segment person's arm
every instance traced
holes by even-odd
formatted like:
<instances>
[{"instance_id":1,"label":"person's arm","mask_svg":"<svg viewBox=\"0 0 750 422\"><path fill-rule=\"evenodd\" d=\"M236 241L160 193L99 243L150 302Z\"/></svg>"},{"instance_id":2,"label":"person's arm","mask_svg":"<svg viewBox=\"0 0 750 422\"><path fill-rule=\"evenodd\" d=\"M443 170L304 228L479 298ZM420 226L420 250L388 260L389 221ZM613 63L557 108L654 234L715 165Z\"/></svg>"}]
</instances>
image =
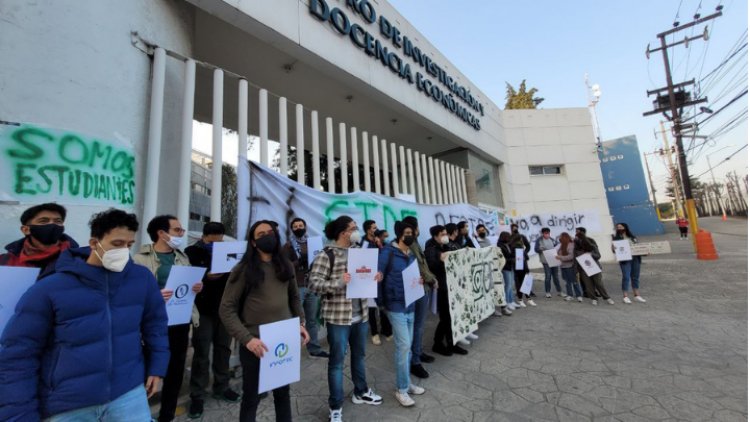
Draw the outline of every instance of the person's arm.
<instances>
[{"instance_id":1,"label":"person's arm","mask_svg":"<svg viewBox=\"0 0 750 422\"><path fill-rule=\"evenodd\" d=\"M521 240L523 240L523 246L524 252L526 252L527 255L531 249L531 244L529 243L529 239L525 236L521 235Z\"/></svg>"},{"instance_id":2,"label":"person's arm","mask_svg":"<svg viewBox=\"0 0 750 422\"><path fill-rule=\"evenodd\" d=\"M45 291L36 284L22 296L0 339L0 421L39 421L41 418L39 406L38 392L42 355L51 336L54 323L53 306Z\"/></svg>"},{"instance_id":3,"label":"person's arm","mask_svg":"<svg viewBox=\"0 0 750 422\"><path fill-rule=\"evenodd\" d=\"M244 325L240 319L239 314L241 312L240 307L245 304L239 304L245 287L245 280L240 279L244 276L244 271L237 265L231 272L225 288L219 308L219 315L222 322L230 335L238 341L243 346L249 343L255 337Z\"/></svg>"},{"instance_id":4,"label":"person's arm","mask_svg":"<svg viewBox=\"0 0 750 422\"><path fill-rule=\"evenodd\" d=\"M426 261L427 261L427 265L431 268L440 268L438 267L443 264L440 258L442 251L437 247L427 247L424 252Z\"/></svg>"},{"instance_id":5,"label":"person's arm","mask_svg":"<svg viewBox=\"0 0 750 422\"><path fill-rule=\"evenodd\" d=\"M540 239L543 239L540 237L535 240L534 249L537 254L541 254L542 252Z\"/></svg>"},{"instance_id":6,"label":"person's arm","mask_svg":"<svg viewBox=\"0 0 750 422\"><path fill-rule=\"evenodd\" d=\"M166 374L170 356L168 333L168 318L165 303L153 275L148 272L144 272L147 285L147 295L141 322L141 334L144 345L143 349L147 380L147 392L149 397L155 393L158 387L155 377L163 379Z\"/></svg>"},{"instance_id":7,"label":"person's arm","mask_svg":"<svg viewBox=\"0 0 750 422\"><path fill-rule=\"evenodd\" d=\"M568 247L568 254L566 255L561 255L559 251L558 252L558 259L562 262L569 262L575 260L574 249L573 247Z\"/></svg>"}]
</instances>

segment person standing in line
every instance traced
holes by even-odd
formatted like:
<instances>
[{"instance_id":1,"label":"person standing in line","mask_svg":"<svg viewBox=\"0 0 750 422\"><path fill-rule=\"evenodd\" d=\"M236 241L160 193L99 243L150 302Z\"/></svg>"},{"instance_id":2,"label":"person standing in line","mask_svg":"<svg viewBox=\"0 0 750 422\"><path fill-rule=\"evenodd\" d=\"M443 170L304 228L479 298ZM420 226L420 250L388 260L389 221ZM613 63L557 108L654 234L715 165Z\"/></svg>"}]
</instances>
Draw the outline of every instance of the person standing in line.
<instances>
[{"instance_id":1,"label":"person standing in line","mask_svg":"<svg viewBox=\"0 0 750 422\"><path fill-rule=\"evenodd\" d=\"M393 227L397 238L392 244L381 250L378 262L379 272L383 274L383 281L379 286L377 302L384 306L394 331L395 343L394 359L396 367L396 388L395 397L400 404L405 407L410 407L416 405L410 395L421 395L425 393L424 388L412 384L410 378L410 365L413 340L415 302L406 306L403 275L403 271L416 259L410 247L416 240L412 226L398 220ZM419 284L425 283L420 276Z\"/></svg>"},{"instance_id":2,"label":"person standing in line","mask_svg":"<svg viewBox=\"0 0 750 422\"><path fill-rule=\"evenodd\" d=\"M514 276L515 254L509 243L511 236L509 232L505 231L500 233L497 245L501 250L505 259L505 263L502 269L502 273L504 282L505 293L505 297L508 309L512 311L520 307L516 305L516 301L514 298L514 291L515 281Z\"/></svg>"},{"instance_id":3,"label":"person standing in line","mask_svg":"<svg viewBox=\"0 0 750 422\"><path fill-rule=\"evenodd\" d=\"M378 248L376 234L378 231L377 223L373 220L366 220L362 226L364 234L364 238L361 246L363 248Z\"/></svg>"},{"instance_id":4,"label":"person standing in line","mask_svg":"<svg viewBox=\"0 0 750 422\"><path fill-rule=\"evenodd\" d=\"M151 420L148 400L158 389L160 381L167 371L169 356L166 308L153 275L145 268L132 262L129 251L139 226L136 216L117 209L111 209L92 216L89 223L91 236L87 247L65 249L58 257L55 272L30 288L21 298L0 339L0 421L43 421L50 422L81 421L115 422Z\"/></svg>"},{"instance_id":5,"label":"person standing in line","mask_svg":"<svg viewBox=\"0 0 750 422\"><path fill-rule=\"evenodd\" d=\"M427 353L424 353L422 343L424 332L424 325L430 306L429 301L432 296L432 290L437 286L437 280L434 274L430 271L423 251L418 240L420 232L418 225L418 220L413 216L406 216L402 222L410 226L412 229L414 241L409 245L410 249L418 264L419 270L424 283L425 291L425 295L415 302L414 324L410 370L412 374L419 378L428 378L429 374L421 363L430 363L434 362L435 358Z\"/></svg>"},{"instance_id":6,"label":"person standing in line","mask_svg":"<svg viewBox=\"0 0 750 422\"><path fill-rule=\"evenodd\" d=\"M582 266L578 263L578 271L581 278L586 286L586 290L592 300L592 305L596 306L598 303L596 296L597 291L608 304L614 305L614 301L609 295L603 284L602 277L602 273L600 272L592 276L588 276ZM586 253L590 253L596 264L601 268L599 261L601 255L597 244L594 239L586 236L586 230L583 226L576 228L576 235L574 251L574 255L577 257Z\"/></svg>"},{"instance_id":7,"label":"person standing in line","mask_svg":"<svg viewBox=\"0 0 750 422\"><path fill-rule=\"evenodd\" d=\"M386 246L389 235L388 231L385 229L381 229L383 230L377 230L375 234L375 236L378 242L378 246L380 250L381 249Z\"/></svg>"},{"instance_id":8,"label":"person standing in line","mask_svg":"<svg viewBox=\"0 0 750 422\"><path fill-rule=\"evenodd\" d=\"M469 226L466 221L462 221L457 224L457 226L459 233L456 241L462 248L466 247L471 248L476 248L476 246L470 237L469 232Z\"/></svg>"},{"instance_id":9,"label":"person standing in line","mask_svg":"<svg viewBox=\"0 0 750 422\"><path fill-rule=\"evenodd\" d=\"M368 326L368 307L366 299L346 299L347 286L352 277L347 271L349 249L359 243L361 236L353 219L348 216L341 216L327 224L324 231L327 238L333 243L315 257L311 267L309 288L321 297L321 315L326 323L330 353L328 367L329 405L329 421L334 422L341 422L343 418L343 404L344 400L343 381L344 360L348 343L350 348L351 360L351 373L354 389L351 399L354 404L380 405L384 400L367 385L365 366L365 355ZM379 283L382 279L382 275L379 271L374 278Z\"/></svg>"},{"instance_id":10,"label":"person standing in line","mask_svg":"<svg viewBox=\"0 0 750 422\"><path fill-rule=\"evenodd\" d=\"M218 312L229 274L212 274L208 271L203 278L204 289L195 297L195 306L199 313L199 323L193 326L192 340L193 350L192 367L190 377L190 396L191 400L188 417L192 419L200 418L204 410L205 393L209 383L209 368L213 373L213 385L212 389L214 398L232 403L239 402L240 395L229 387L230 376L229 363L231 352L231 337L220 319ZM214 242L223 242L225 227L221 222L208 222L203 226L201 239L184 250L191 265L211 269ZM213 348L213 360L210 356Z\"/></svg>"},{"instance_id":11,"label":"person standing in line","mask_svg":"<svg viewBox=\"0 0 750 422\"><path fill-rule=\"evenodd\" d=\"M680 234L680 238L681 240L689 238L688 237L689 221L684 217L683 216L679 216L676 221L676 223L679 229Z\"/></svg>"},{"instance_id":12,"label":"person standing in line","mask_svg":"<svg viewBox=\"0 0 750 422\"><path fill-rule=\"evenodd\" d=\"M306 345L309 355L313 357L328 358L329 354L321 348L319 340L318 327L316 319L319 303L319 298L308 288L309 278L308 248L306 226L305 220L301 218L295 218L289 223L292 233L289 237L289 241L284 246L284 253L291 262L295 270L296 281L306 321L306 328L310 336L310 340Z\"/></svg>"},{"instance_id":13,"label":"person standing in line","mask_svg":"<svg viewBox=\"0 0 750 422\"><path fill-rule=\"evenodd\" d=\"M0 255L0 265L4 266L25 267L33 267L41 269L36 279L38 280L54 272L55 264L61 252L69 248L77 248L78 244L70 237L64 233L64 225L67 212L63 206L55 203L46 203L27 208L20 216L21 225L20 229L24 237L6 245L6 253Z\"/></svg>"},{"instance_id":14,"label":"person standing in line","mask_svg":"<svg viewBox=\"0 0 750 422\"><path fill-rule=\"evenodd\" d=\"M485 247L492 246L492 242L488 237L488 230L484 224L479 224L476 228L477 240L480 247Z\"/></svg>"},{"instance_id":15,"label":"person standing in line","mask_svg":"<svg viewBox=\"0 0 750 422\"><path fill-rule=\"evenodd\" d=\"M309 335L305 328L305 317L302 308L293 266L283 251L277 226L266 220L261 220L253 224L249 231L249 239L246 252L240 262L232 270L220 306L220 316L230 335L240 343L240 357L243 373L243 395L240 410L240 422L255 422L260 397L258 393L260 368L260 359L270 350L260 337L259 326L298 317L300 321L299 330L303 346L310 340ZM292 422L292 415L289 385L273 389L275 415L277 422Z\"/></svg>"},{"instance_id":16,"label":"person standing in line","mask_svg":"<svg viewBox=\"0 0 750 422\"><path fill-rule=\"evenodd\" d=\"M576 298L579 303L583 301L580 285L576 277L576 271L574 249L574 241L566 231L560 235L560 241L559 248L557 252L557 259L561 261L561 266L560 266L562 277L566 284L567 295L565 298L566 301L570 301Z\"/></svg>"},{"instance_id":17,"label":"person standing in line","mask_svg":"<svg viewBox=\"0 0 750 422\"><path fill-rule=\"evenodd\" d=\"M627 296L632 282L633 300L643 303L647 302L640 294L639 287L641 260L641 256L632 256L632 260L622 261L619 262L622 275L622 280L623 302L630 305L633 301ZM618 223L616 226L616 233L613 237L613 240L627 240L632 246L638 242L637 238L629 231L629 226L625 223ZM614 253L614 245L613 250Z\"/></svg>"},{"instance_id":18,"label":"person standing in line","mask_svg":"<svg viewBox=\"0 0 750 422\"><path fill-rule=\"evenodd\" d=\"M368 314L372 343L377 346L382 344L380 337L381 333L389 342L392 338L392 328L387 317L375 303L375 307L370 303ZM365 233L365 238L362 243L362 247L381 250L383 246L378 235L379 231L374 220L368 220L363 223L363 229ZM380 324L380 330L378 326Z\"/></svg>"},{"instance_id":19,"label":"person standing in line","mask_svg":"<svg viewBox=\"0 0 750 422\"><path fill-rule=\"evenodd\" d=\"M529 258L527 250L525 248L524 236L517 232L512 234L508 242L509 246L513 251L513 264L516 293L518 300L516 304L519 307L524 308L528 305L533 307L537 306L535 302L529 295L522 293L520 289L527 274L529 274L529 269L528 264ZM515 259L517 250L523 250L523 269L517 269Z\"/></svg>"},{"instance_id":20,"label":"person standing in line","mask_svg":"<svg viewBox=\"0 0 750 422\"><path fill-rule=\"evenodd\" d=\"M453 223L449 223L445 225L446 232L448 236L449 240L448 248L452 251L458 250L462 248L460 241L460 232L457 224Z\"/></svg>"},{"instance_id":21,"label":"person standing in line","mask_svg":"<svg viewBox=\"0 0 750 422\"><path fill-rule=\"evenodd\" d=\"M148 268L155 276L165 302L172 298L173 292L165 288L170 273L173 266L190 266L190 262L186 254L180 248L185 244L185 231L177 218L171 215L161 215L152 219L147 226L147 232L153 243L142 246L140 250L133 258L135 262ZM161 404L158 422L169 422L174 419L180 390L182 385L189 339L190 323L169 326L168 331L170 355L169 364L161 393ZM191 289L196 293L200 293L203 287L202 282L196 282Z\"/></svg>"},{"instance_id":22,"label":"person standing in line","mask_svg":"<svg viewBox=\"0 0 750 422\"><path fill-rule=\"evenodd\" d=\"M525 251L525 259L529 260L528 259L528 255L531 249L530 243L527 237L521 233L520 233L518 224L512 222L511 226L511 236L515 235L519 236L523 244L523 248ZM532 289L528 296L532 298L537 297Z\"/></svg>"},{"instance_id":23,"label":"person standing in line","mask_svg":"<svg viewBox=\"0 0 750 422\"><path fill-rule=\"evenodd\" d=\"M541 237L537 238L534 249L538 256L543 266L545 277L544 283L545 289L545 298L551 298L551 282L553 282L559 296L565 297L562 291L559 279L558 268L549 266L543 252L546 250L554 249L558 244L556 240L551 237L551 233L549 228L545 227L541 229Z\"/></svg>"},{"instance_id":24,"label":"person standing in line","mask_svg":"<svg viewBox=\"0 0 750 422\"><path fill-rule=\"evenodd\" d=\"M437 225L430 228L430 233L432 237L425 245L425 256L431 272L436 276L438 285L437 292L437 307L439 319L434 335L433 352L445 356L451 356L455 354L465 355L469 352L454 343L452 335L452 324L450 314L450 307L448 293L447 278L444 261L444 253L458 250L458 247L451 244L444 226Z\"/></svg>"}]
</instances>

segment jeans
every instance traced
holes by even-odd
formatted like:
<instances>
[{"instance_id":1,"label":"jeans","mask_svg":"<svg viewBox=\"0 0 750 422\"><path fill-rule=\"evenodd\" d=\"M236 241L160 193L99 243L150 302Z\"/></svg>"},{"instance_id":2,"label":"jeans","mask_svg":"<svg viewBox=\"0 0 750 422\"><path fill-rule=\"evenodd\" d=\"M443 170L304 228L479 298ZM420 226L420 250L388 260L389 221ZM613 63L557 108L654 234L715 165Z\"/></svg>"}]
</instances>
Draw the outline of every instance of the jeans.
<instances>
[{"instance_id":1,"label":"jeans","mask_svg":"<svg viewBox=\"0 0 750 422\"><path fill-rule=\"evenodd\" d=\"M358 322L351 325L326 324L330 354L328 365L329 409L341 409L344 401L343 382L343 370L347 344L351 348L350 366L355 395L362 395L369 390L366 380L365 363L365 353L366 341L368 334L366 322Z\"/></svg>"},{"instance_id":2,"label":"jeans","mask_svg":"<svg viewBox=\"0 0 750 422\"><path fill-rule=\"evenodd\" d=\"M396 387L402 393L407 393L410 383L410 359L411 347L414 329L414 324L415 316L414 312L407 313L393 312L388 311L388 317L393 327L395 342L395 350L394 355L396 366Z\"/></svg>"},{"instance_id":3,"label":"jeans","mask_svg":"<svg viewBox=\"0 0 750 422\"><path fill-rule=\"evenodd\" d=\"M368 311L368 316L370 328L370 334L373 336L380 334L384 336L388 337L392 336L392 328L388 319L384 311L382 311L377 307L370 307ZM380 323L380 328L378 328L378 320Z\"/></svg>"},{"instance_id":4,"label":"jeans","mask_svg":"<svg viewBox=\"0 0 750 422\"><path fill-rule=\"evenodd\" d=\"M243 391L242 400L240 408L240 422L255 422L258 405L260 401L258 390L259 386L259 382L260 360L244 346L240 348L240 357L243 373ZM287 385L273 390L275 414L277 422L291 422L292 418L290 394L290 387Z\"/></svg>"},{"instance_id":5,"label":"jeans","mask_svg":"<svg viewBox=\"0 0 750 422\"><path fill-rule=\"evenodd\" d=\"M207 315L201 314L199 326L193 328L192 344L194 350L190 381L190 398L196 400L203 400L205 396L205 391L209 383L209 369L210 363L213 371L213 394L223 394L229 387L229 361L231 353L231 338L217 315ZM210 352L213 344L213 363L210 359Z\"/></svg>"},{"instance_id":6,"label":"jeans","mask_svg":"<svg viewBox=\"0 0 750 422\"><path fill-rule=\"evenodd\" d=\"M635 290L639 289L639 281L641 261L641 256L633 256L632 260L619 262L622 274L622 291L626 292L630 289L631 281L632 279L632 289Z\"/></svg>"},{"instance_id":7,"label":"jeans","mask_svg":"<svg viewBox=\"0 0 750 422\"><path fill-rule=\"evenodd\" d=\"M143 385L140 385L106 404L87 407L69 411L55 415L50 418L45 420L45 422L136 422L151 421L151 416L146 391Z\"/></svg>"},{"instance_id":8,"label":"jeans","mask_svg":"<svg viewBox=\"0 0 750 422\"><path fill-rule=\"evenodd\" d=\"M513 271L509 270L503 270L502 273L504 281L504 285L506 298L506 304L510 304L514 303L514 293L513 295L514 287L514 278Z\"/></svg>"},{"instance_id":9,"label":"jeans","mask_svg":"<svg viewBox=\"0 0 750 422\"><path fill-rule=\"evenodd\" d=\"M558 293L562 292L559 279L558 267L550 267L547 264L543 264L544 271L545 275L545 279L544 283L545 287L545 293L551 293L551 281L554 282L554 285Z\"/></svg>"},{"instance_id":10,"label":"jeans","mask_svg":"<svg viewBox=\"0 0 750 422\"><path fill-rule=\"evenodd\" d=\"M421 298L415 302L414 319L413 336L411 346L411 365L417 365L421 364L420 357L422 353L422 342L424 331L424 323L430 306L429 301L432 290L428 289L426 294Z\"/></svg>"},{"instance_id":11,"label":"jeans","mask_svg":"<svg viewBox=\"0 0 750 422\"><path fill-rule=\"evenodd\" d=\"M562 277L566 284L567 296L582 297L581 287L576 278L576 271L575 267L566 268L562 267L561 269Z\"/></svg>"},{"instance_id":12,"label":"jeans","mask_svg":"<svg viewBox=\"0 0 750 422\"><path fill-rule=\"evenodd\" d=\"M310 340L307 345L307 349L310 354L318 353L323 351L320 345L319 341L318 326L316 321L318 309L318 297L311 291L307 288L303 287L299 289L299 293L305 317L305 327L309 334Z\"/></svg>"},{"instance_id":13,"label":"jeans","mask_svg":"<svg viewBox=\"0 0 750 422\"><path fill-rule=\"evenodd\" d=\"M168 327L168 332L170 353L170 357L167 372L164 378L161 394L161 403L158 422L168 422L174 420L179 394L183 381L189 338L190 324L181 324Z\"/></svg>"}]
</instances>

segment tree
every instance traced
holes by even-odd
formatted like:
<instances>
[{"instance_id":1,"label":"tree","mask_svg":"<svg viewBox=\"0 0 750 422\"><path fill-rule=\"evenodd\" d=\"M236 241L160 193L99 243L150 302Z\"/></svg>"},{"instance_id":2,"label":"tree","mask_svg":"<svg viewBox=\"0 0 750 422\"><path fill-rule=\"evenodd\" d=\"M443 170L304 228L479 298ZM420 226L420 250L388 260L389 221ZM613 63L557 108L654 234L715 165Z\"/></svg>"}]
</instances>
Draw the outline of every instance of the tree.
<instances>
[{"instance_id":1,"label":"tree","mask_svg":"<svg viewBox=\"0 0 750 422\"><path fill-rule=\"evenodd\" d=\"M224 224L227 234L234 236L236 233L237 227L236 223L237 215L237 175L236 170L233 166L224 163L222 166L222 183L221 206L221 222Z\"/></svg>"},{"instance_id":2,"label":"tree","mask_svg":"<svg viewBox=\"0 0 750 422\"><path fill-rule=\"evenodd\" d=\"M506 87L507 89L505 110L516 109L536 109L539 104L544 101L544 98L534 96L538 91L535 87L527 91L525 78L521 83L518 90L514 88L508 83L506 81Z\"/></svg>"}]
</instances>

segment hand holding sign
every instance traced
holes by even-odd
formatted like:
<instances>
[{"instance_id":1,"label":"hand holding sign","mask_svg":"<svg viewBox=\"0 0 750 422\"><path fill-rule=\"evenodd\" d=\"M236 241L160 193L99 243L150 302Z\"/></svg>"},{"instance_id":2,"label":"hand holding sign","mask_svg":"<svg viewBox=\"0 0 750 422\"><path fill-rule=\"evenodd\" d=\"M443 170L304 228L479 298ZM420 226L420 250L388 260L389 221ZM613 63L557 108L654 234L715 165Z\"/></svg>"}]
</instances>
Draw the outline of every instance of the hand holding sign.
<instances>
[{"instance_id":1,"label":"hand holding sign","mask_svg":"<svg viewBox=\"0 0 750 422\"><path fill-rule=\"evenodd\" d=\"M404 289L404 294L405 306L407 306L423 297L425 293L422 285L423 281L420 275L418 265L415 259L402 273Z\"/></svg>"},{"instance_id":2,"label":"hand holding sign","mask_svg":"<svg viewBox=\"0 0 750 422\"><path fill-rule=\"evenodd\" d=\"M199 284L207 268L186 266L173 266L170 272L165 288L162 292L163 297L170 296L166 303L169 325L185 324L190 322L192 314L192 309L196 294L194 285Z\"/></svg>"},{"instance_id":3,"label":"hand holding sign","mask_svg":"<svg viewBox=\"0 0 750 422\"><path fill-rule=\"evenodd\" d=\"M378 273L382 279L382 274L377 272L378 254L378 249L351 249L348 254L347 269L351 281L347 285L346 297L349 299L356 298L372 298L377 297L377 283Z\"/></svg>"},{"instance_id":4,"label":"hand holding sign","mask_svg":"<svg viewBox=\"0 0 750 422\"><path fill-rule=\"evenodd\" d=\"M300 377L301 342L299 336L306 334L305 328L301 326L299 317L286 320L260 325L259 332L263 344L268 346L260 361L258 393L267 391L299 381Z\"/></svg>"}]
</instances>

